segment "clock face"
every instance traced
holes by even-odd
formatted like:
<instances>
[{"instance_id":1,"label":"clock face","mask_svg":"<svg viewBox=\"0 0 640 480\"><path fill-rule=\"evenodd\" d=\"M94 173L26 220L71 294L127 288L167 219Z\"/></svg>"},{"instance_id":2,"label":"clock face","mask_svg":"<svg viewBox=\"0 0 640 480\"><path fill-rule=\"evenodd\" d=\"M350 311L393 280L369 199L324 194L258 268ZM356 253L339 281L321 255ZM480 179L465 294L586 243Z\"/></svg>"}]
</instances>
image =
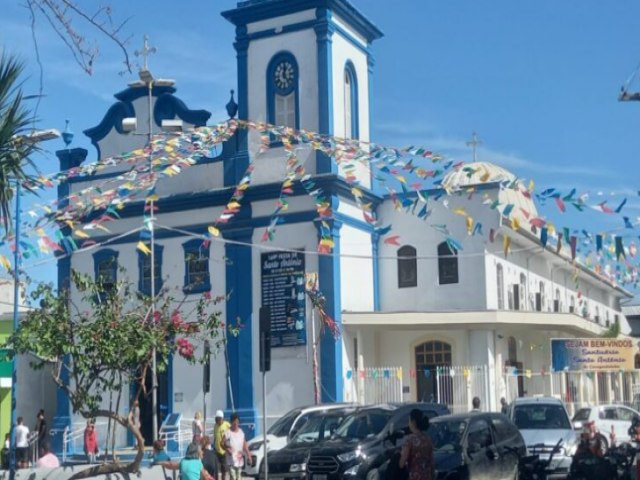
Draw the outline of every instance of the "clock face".
<instances>
[{"instance_id":1,"label":"clock face","mask_svg":"<svg viewBox=\"0 0 640 480\"><path fill-rule=\"evenodd\" d=\"M290 62L285 60L277 64L274 71L274 82L276 86L279 90L288 90L292 85L294 80L295 72L294 66Z\"/></svg>"}]
</instances>

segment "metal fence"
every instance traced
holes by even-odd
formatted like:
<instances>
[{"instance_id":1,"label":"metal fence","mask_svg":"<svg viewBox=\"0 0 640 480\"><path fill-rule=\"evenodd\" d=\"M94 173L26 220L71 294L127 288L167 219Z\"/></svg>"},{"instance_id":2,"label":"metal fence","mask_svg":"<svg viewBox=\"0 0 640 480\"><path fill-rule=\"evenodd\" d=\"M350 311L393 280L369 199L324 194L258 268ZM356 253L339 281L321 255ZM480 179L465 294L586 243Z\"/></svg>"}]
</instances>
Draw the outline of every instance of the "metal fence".
<instances>
[{"instance_id":1,"label":"metal fence","mask_svg":"<svg viewBox=\"0 0 640 480\"><path fill-rule=\"evenodd\" d=\"M640 385L640 371L573 371L551 372L533 372L528 369L523 372L504 372L504 378L508 402L520 395L532 396L537 395L553 396L560 399L566 404L568 411L572 416L580 407L607 404L619 404L632 405L634 398L634 389L636 385Z\"/></svg>"},{"instance_id":2,"label":"metal fence","mask_svg":"<svg viewBox=\"0 0 640 480\"><path fill-rule=\"evenodd\" d=\"M488 370L486 365L472 365L468 366L445 366L436 368L436 385L437 391L436 398L438 403L446 404L452 413L468 412L472 407L472 401L474 397L478 397L485 409L489 402L489 383Z\"/></svg>"},{"instance_id":3,"label":"metal fence","mask_svg":"<svg viewBox=\"0 0 640 480\"><path fill-rule=\"evenodd\" d=\"M422 373L431 384L434 390L431 398L439 403L447 405L452 413L466 412L472 408L472 400L475 396L479 397L483 409L493 410L499 406L491 404L491 397L495 400L504 395L508 402L519 396L531 396L540 395L557 397L563 401L572 416L580 407L614 403L632 405L634 401L634 394L640 394L640 370L624 371L576 371L550 372L526 370L516 370L509 367L503 369L497 368L495 374L496 391L494 395L490 394L490 373L488 365L464 365L460 366L439 366L423 372L405 371L400 367L372 367L358 370L357 374L348 375L345 384L345 400L365 404L388 402L399 402L410 399L403 396L403 385L418 384L412 380Z\"/></svg>"},{"instance_id":4,"label":"metal fence","mask_svg":"<svg viewBox=\"0 0 640 480\"><path fill-rule=\"evenodd\" d=\"M364 404L403 402L403 373L401 367L370 367L362 369L347 376L345 383L345 401Z\"/></svg>"}]
</instances>

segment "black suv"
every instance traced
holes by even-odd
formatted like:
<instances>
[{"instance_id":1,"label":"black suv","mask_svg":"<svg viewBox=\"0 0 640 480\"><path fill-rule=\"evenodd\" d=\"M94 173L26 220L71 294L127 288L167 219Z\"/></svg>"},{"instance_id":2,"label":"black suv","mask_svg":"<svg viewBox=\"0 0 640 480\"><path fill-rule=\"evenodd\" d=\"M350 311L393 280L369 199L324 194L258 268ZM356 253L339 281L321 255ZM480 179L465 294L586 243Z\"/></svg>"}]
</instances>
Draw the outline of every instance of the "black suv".
<instances>
[{"instance_id":1,"label":"black suv","mask_svg":"<svg viewBox=\"0 0 640 480\"><path fill-rule=\"evenodd\" d=\"M408 433L409 413L414 409L419 409L429 418L450 413L446 405L423 403L413 403L409 404L385 404L361 409L344 420L331 438L314 447L310 451L306 466L309 480L367 479L378 478L378 470L389 458L398 456L401 445L398 440Z\"/></svg>"}]
</instances>

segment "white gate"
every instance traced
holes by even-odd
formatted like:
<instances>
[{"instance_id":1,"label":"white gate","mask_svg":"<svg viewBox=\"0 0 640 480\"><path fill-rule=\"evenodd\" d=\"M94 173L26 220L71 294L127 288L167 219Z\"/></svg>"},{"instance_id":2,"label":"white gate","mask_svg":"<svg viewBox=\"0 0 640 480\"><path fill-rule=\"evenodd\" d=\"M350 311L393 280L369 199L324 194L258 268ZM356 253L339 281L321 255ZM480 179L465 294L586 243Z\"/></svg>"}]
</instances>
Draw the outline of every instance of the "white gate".
<instances>
[{"instance_id":1,"label":"white gate","mask_svg":"<svg viewBox=\"0 0 640 480\"><path fill-rule=\"evenodd\" d=\"M472 366L445 366L436 368L436 374L437 402L443 404L447 405L452 413L460 413L469 411L472 407L472 399L477 396L481 402L481 409L490 409L489 400L489 385L488 370L486 365L476 365Z\"/></svg>"}]
</instances>

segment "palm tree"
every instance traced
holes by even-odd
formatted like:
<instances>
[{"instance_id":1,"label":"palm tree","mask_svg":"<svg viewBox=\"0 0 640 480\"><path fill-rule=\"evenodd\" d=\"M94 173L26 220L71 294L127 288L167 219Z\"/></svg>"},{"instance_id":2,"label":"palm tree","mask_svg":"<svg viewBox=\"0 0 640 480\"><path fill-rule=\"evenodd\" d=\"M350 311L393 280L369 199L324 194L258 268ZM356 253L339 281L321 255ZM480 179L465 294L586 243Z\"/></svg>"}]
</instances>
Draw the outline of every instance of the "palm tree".
<instances>
[{"instance_id":1,"label":"palm tree","mask_svg":"<svg viewBox=\"0 0 640 480\"><path fill-rule=\"evenodd\" d=\"M7 232L11 223L11 205L14 194L14 186L11 182L18 181L29 187L32 176L25 172L25 167L32 164L28 157L38 148L33 142L24 142L24 136L28 134L31 129L30 124L33 120L31 113L24 105L20 79L24 69L24 65L18 58L3 51L0 55L0 210L1 222Z\"/></svg>"}]
</instances>

